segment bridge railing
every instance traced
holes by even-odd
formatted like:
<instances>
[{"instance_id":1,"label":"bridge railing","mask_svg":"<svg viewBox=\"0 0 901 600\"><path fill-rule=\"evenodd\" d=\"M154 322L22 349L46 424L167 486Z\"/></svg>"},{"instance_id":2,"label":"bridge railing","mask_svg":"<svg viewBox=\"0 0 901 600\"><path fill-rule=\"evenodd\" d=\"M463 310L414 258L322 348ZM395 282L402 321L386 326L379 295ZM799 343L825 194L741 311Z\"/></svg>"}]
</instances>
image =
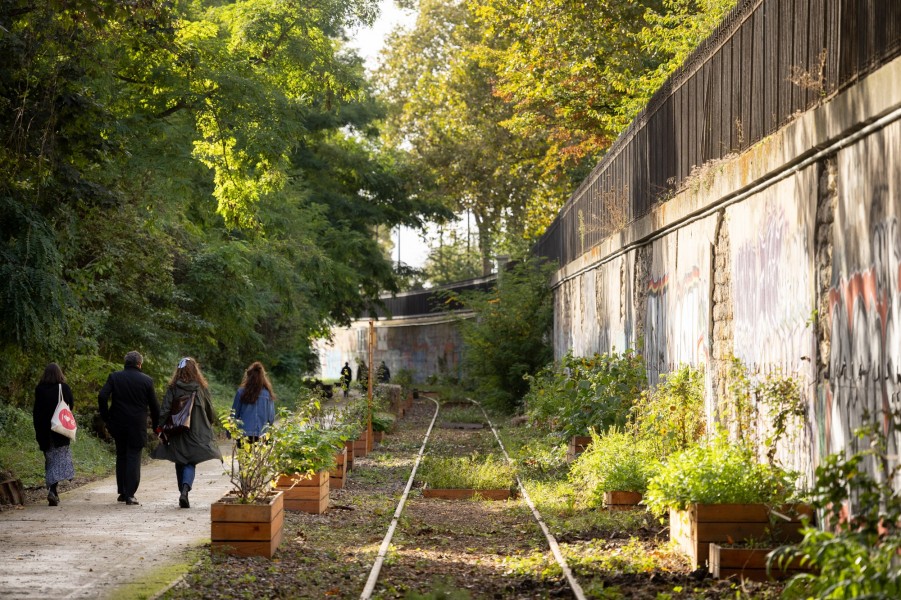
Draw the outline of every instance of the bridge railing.
<instances>
[{"instance_id":1,"label":"bridge railing","mask_svg":"<svg viewBox=\"0 0 901 600\"><path fill-rule=\"evenodd\" d=\"M649 212L666 198L700 165L745 150L805 111L901 54L901 0L740 0L739 4L660 89L574 193L534 248L536 254L565 265L602 241L606 237Z\"/></svg>"}]
</instances>

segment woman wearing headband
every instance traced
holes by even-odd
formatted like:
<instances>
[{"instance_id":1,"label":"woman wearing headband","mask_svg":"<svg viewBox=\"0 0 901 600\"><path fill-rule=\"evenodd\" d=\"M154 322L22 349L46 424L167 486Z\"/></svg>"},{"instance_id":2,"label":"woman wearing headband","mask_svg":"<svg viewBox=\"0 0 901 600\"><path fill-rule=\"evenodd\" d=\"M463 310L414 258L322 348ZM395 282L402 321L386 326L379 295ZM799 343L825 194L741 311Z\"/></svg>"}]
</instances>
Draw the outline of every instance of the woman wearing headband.
<instances>
[{"instance_id":1,"label":"woman wearing headband","mask_svg":"<svg viewBox=\"0 0 901 600\"><path fill-rule=\"evenodd\" d=\"M201 371L199 364L193 358L185 357L180 360L168 385L163 401L158 432L171 414L174 405L181 406L193 399L193 407L190 413L190 428L160 437L163 441L152 454L154 458L170 460L175 463L176 473L179 492L179 507L190 508L188 494L192 488L197 464L204 461L214 459L222 460L213 428L216 418L211 399L208 383Z\"/></svg>"}]
</instances>

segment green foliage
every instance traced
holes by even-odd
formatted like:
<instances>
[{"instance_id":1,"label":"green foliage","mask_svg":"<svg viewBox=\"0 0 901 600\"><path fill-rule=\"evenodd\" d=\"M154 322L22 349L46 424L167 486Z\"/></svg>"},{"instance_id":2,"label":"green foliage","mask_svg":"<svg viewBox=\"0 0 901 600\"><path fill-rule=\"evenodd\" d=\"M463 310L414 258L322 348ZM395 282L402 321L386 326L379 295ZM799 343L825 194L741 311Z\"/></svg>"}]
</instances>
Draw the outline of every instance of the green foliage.
<instances>
[{"instance_id":1,"label":"green foliage","mask_svg":"<svg viewBox=\"0 0 901 600\"><path fill-rule=\"evenodd\" d=\"M454 405L447 408L442 408L439 417L442 422L455 423L483 424L486 423L484 414L480 408L474 405L470 406L464 406Z\"/></svg>"},{"instance_id":2,"label":"green foliage","mask_svg":"<svg viewBox=\"0 0 901 600\"><path fill-rule=\"evenodd\" d=\"M664 460L673 453L685 450L702 438L706 430L704 378L703 369L682 364L677 370L662 376L659 384L651 389L645 390L632 408L632 430L634 435L649 447L657 459Z\"/></svg>"},{"instance_id":3,"label":"green foliage","mask_svg":"<svg viewBox=\"0 0 901 600\"><path fill-rule=\"evenodd\" d=\"M490 454L485 456L474 455L463 457L441 457L426 455L421 464L418 477L431 488L444 489L473 489L478 490L501 489L512 489L515 485L515 469L503 459Z\"/></svg>"},{"instance_id":4,"label":"green foliage","mask_svg":"<svg viewBox=\"0 0 901 600\"><path fill-rule=\"evenodd\" d=\"M528 386L524 376L533 373L551 357L552 351L548 340L553 318L550 289L546 286L552 267L529 259L499 275L496 287L488 292L466 291L455 297L463 306L475 312L476 318L462 321L465 372L473 379L487 405L500 410L510 411L517 407Z\"/></svg>"},{"instance_id":5,"label":"green foliage","mask_svg":"<svg viewBox=\"0 0 901 600\"><path fill-rule=\"evenodd\" d=\"M662 516L671 508L683 510L693 503L713 504L724 503L761 503L780 504L788 500L795 492L794 475L772 465L758 463L752 449L742 444L730 442L724 433L720 432L705 442L674 455L661 465L659 472L649 482L644 502L655 515Z\"/></svg>"},{"instance_id":6,"label":"green foliage","mask_svg":"<svg viewBox=\"0 0 901 600\"><path fill-rule=\"evenodd\" d=\"M222 414L220 418L220 423L231 439L235 441L232 452L230 464L226 467L225 473L229 475L233 490L239 502L244 504L253 503L262 498L274 487L274 482L280 473L280 465L277 459L279 447L274 442L272 428L265 430L254 443L246 439L238 423L232 414Z\"/></svg>"},{"instance_id":7,"label":"green foliage","mask_svg":"<svg viewBox=\"0 0 901 600\"><path fill-rule=\"evenodd\" d=\"M293 475L298 474L314 474L334 467L336 463L336 454L345 444L350 439L344 430L337 428L319 427L311 418L311 413L302 411L292 412L282 408L274 425L270 428L271 442L274 447L273 459L279 474Z\"/></svg>"},{"instance_id":8,"label":"green foliage","mask_svg":"<svg viewBox=\"0 0 901 600\"><path fill-rule=\"evenodd\" d=\"M828 455L817 468L814 487L811 493L814 506L824 512L829 529L823 530L811 526L803 529L804 537L800 544L780 548L770 557L769 566L774 569L785 561L798 558L815 572L795 575L786 586L784 598L820 598L832 600L859 598L893 598L901 596L901 568L898 563L898 556L901 551L901 497L894 487L899 468L896 458L887 452L886 441L880 425L861 428L855 432L857 438L869 442L869 447L850 455L842 453Z\"/></svg>"},{"instance_id":9,"label":"green foliage","mask_svg":"<svg viewBox=\"0 0 901 600\"><path fill-rule=\"evenodd\" d=\"M630 349L622 353L596 354L591 357L575 357L569 352L559 364L550 364L529 380L531 387L525 399L526 412L531 420L553 430L562 432L565 436L586 435L590 429L604 430L612 426L623 427L628 423L631 411L647 384L642 356Z\"/></svg>"},{"instance_id":10,"label":"green foliage","mask_svg":"<svg viewBox=\"0 0 901 600\"><path fill-rule=\"evenodd\" d=\"M372 414L372 426L374 432L390 432L393 428L395 424L395 417L391 414L383 412L377 412Z\"/></svg>"},{"instance_id":11,"label":"green foliage","mask_svg":"<svg viewBox=\"0 0 901 600\"><path fill-rule=\"evenodd\" d=\"M628 491L644 493L650 478L655 472L657 466L655 458L648 443L635 439L630 433L612 428L601 435L591 431L592 442L578 458L571 464L570 478L578 492L585 496L587 506L603 507L603 493L614 491Z\"/></svg>"},{"instance_id":12,"label":"green foliage","mask_svg":"<svg viewBox=\"0 0 901 600\"><path fill-rule=\"evenodd\" d=\"M807 403L801 392L801 384L798 378L777 368L758 378L753 378L748 374L746 366L738 359L733 357L728 376L728 393L721 400L719 409L721 418L733 436L754 449L759 454L765 454L769 463L775 463L780 440L794 437L805 425L807 414Z\"/></svg>"}]
</instances>

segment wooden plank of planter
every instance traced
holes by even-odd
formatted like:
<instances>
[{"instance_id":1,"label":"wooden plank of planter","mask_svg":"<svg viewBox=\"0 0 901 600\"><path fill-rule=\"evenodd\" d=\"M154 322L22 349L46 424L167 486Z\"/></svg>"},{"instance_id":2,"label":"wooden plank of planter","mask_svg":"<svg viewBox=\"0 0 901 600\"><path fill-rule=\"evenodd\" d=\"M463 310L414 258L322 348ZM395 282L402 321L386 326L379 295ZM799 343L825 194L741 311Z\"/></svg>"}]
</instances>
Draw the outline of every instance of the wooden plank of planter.
<instances>
[{"instance_id":1,"label":"wooden plank of planter","mask_svg":"<svg viewBox=\"0 0 901 600\"><path fill-rule=\"evenodd\" d=\"M336 468L329 470L330 485L330 489L343 489L346 478L348 464L347 461L347 447L341 449L341 451L336 454Z\"/></svg>"},{"instance_id":2,"label":"wooden plank of planter","mask_svg":"<svg viewBox=\"0 0 901 600\"><path fill-rule=\"evenodd\" d=\"M376 443L380 443L383 441L384 437L384 432L382 431L373 431L373 442Z\"/></svg>"},{"instance_id":3,"label":"wooden plank of planter","mask_svg":"<svg viewBox=\"0 0 901 600\"><path fill-rule=\"evenodd\" d=\"M346 455L346 470L348 471L352 470L355 456L354 449L354 445L353 441L348 441L345 443Z\"/></svg>"},{"instance_id":4,"label":"wooden plank of planter","mask_svg":"<svg viewBox=\"0 0 901 600\"><path fill-rule=\"evenodd\" d=\"M463 489L431 488L427 488L423 490L423 497L455 500L460 499L471 499L477 495L487 500L506 500L511 498L511 493L509 489L495 489L485 490Z\"/></svg>"},{"instance_id":5,"label":"wooden plank of planter","mask_svg":"<svg viewBox=\"0 0 901 600\"><path fill-rule=\"evenodd\" d=\"M767 573L767 556L774 549L770 548L739 548L723 547L717 544L710 544L710 570L713 577L722 579L732 576L755 581L784 580L800 572L811 572L811 570L803 567L799 558L793 560L784 568L777 563Z\"/></svg>"},{"instance_id":6,"label":"wooden plank of planter","mask_svg":"<svg viewBox=\"0 0 901 600\"><path fill-rule=\"evenodd\" d=\"M328 507L330 484L330 477L327 470L308 476L282 476L278 479L276 489L281 491L285 494L284 506L286 510L307 512L313 514L322 514Z\"/></svg>"},{"instance_id":7,"label":"wooden plank of planter","mask_svg":"<svg viewBox=\"0 0 901 600\"><path fill-rule=\"evenodd\" d=\"M779 542L799 541L801 524L799 521L785 522L780 519L770 520L768 506L761 504L693 504L685 511L670 511L670 531L671 539L676 541L681 550L691 558L693 568L706 563L709 558L709 543L726 543L739 542L750 539L772 539Z\"/></svg>"},{"instance_id":8,"label":"wooden plank of planter","mask_svg":"<svg viewBox=\"0 0 901 600\"><path fill-rule=\"evenodd\" d=\"M272 539L267 541L237 541L233 540L225 541L211 541L211 551L241 556L263 556L271 559L282 540L283 536L283 531L281 528Z\"/></svg>"},{"instance_id":9,"label":"wooden plank of planter","mask_svg":"<svg viewBox=\"0 0 901 600\"><path fill-rule=\"evenodd\" d=\"M240 504L232 502L218 502L211 505L211 550L246 556L254 555L272 557L282 538L284 515L284 498L282 493L278 493L266 504ZM224 500L231 498L227 495Z\"/></svg>"},{"instance_id":10,"label":"wooden plank of planter","mask_svg":"<svg viewBox=\"0 0 901 600\"><path fill-rule=\"evenodd\" d=\"M643 500L643 495L637 492L621 491L604 492L604 506L610 510L629 510L639 508L639 503Z\"/></svg>"}]
</instances>

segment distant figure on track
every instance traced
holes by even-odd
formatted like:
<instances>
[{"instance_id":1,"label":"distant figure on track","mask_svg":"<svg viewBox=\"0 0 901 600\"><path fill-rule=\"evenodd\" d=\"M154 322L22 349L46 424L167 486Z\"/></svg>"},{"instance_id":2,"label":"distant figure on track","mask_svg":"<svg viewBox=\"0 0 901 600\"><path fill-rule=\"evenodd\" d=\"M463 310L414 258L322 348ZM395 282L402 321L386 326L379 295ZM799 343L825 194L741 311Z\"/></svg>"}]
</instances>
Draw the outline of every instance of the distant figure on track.
<instances>
[{"instance_id":1,"label":"distant figure on track","mask_svg":"<svg viewBox=\"0 0 901 600\"><path fill-rule=\"evenodd\" d=\"M275 412L274 407L275 395L263 365L259 362L254 362L246 370L242 381L233 400L232 413L238 421L243 434L249 442L256 442L268 426L272 425L275 420Z\"/></svg>"},{"instance_id":2,"label":"distant figure on track","mask_svg":"<svg viewBox=\"0 0 901 600\"><path fill-rule=\"evenodd\" d=\"M357 371L356 380L361 386L366 387L368 380L369 374L369 370L366 362L361 359L357 359Z\"/></svg>"},{"instance_id":3,"label":"distant figure on track","mask_svg":"<svg viewBox=\"0 0 901 600\"><path fill-rule=\"evenodd\" d=\"M162 408L157 430L159 431L172 412L173 405L182 406L193 398L190 426L188 430L166 436L164 441L154 451L153 458L168 460L175 463L178 489L180 493L178 505L182 508L191 508L188 495L193 486L197 464L212 459L222 460L213 426L216 421L216 417L208 384L197 361L190 357L184 357L179 362L169 382L162 404Z\"/></svg>"},{"instance_id":4,"label":"distant figure on track","mask_svg":"<svg viewBox=\"0 0 901 600\"><path fill-rule=\"evenodd\" d=\"M57 506L60 501L57 488L59 481L74 479L75 473L70 447L70 439L64 435L51 431L51 421L58 403L60 388L64 401L72 411L74 403L70 387L66 384L64 375L60 367L55 363L48 363L42 377L35 389L35 402L33 410L33 417L36 440L45 457L45 480L48 490L48 502L50 506Z\"/></svg>"},{"instance_id":5,"label":"distant figure on track","mask_svg":"<svg viewBox=\"0 0 901 600\"><path fill-rule=\"evenodd\" d=\"M148 410L153 424L159 423L159 405L155 393L153 380L141 371L143 360L142 355L136 351L130 351L125 356L124 369L111 373L98 395L98 406L100 415L115 441L116 449L116 476L118 492L118 501L131 505L140 505L135 496L140 483L141 458L142 450L147 442L147 430Z\"/></svg>"},{"instance_id":6,"label":"distant figure on track","mask_svg":"<svg viewBox=\"0 0 901 600\"><path fill-rule=\"evenodd\" d=\"M347 398L349 393L349 389L352 381L352 370L349 366L349 362L345 362L345 364L341 370L341 383L343 390L343 397Z\"/></svg>"},{"instance_id":7,"label":"distant figure on track","mask_svg":"<svg viewBox=\"0 0 901 600\"><path fill-rule=\"evenodd\" d=\"M381 361L376 374L378 383L389 383L391 376L390 371L384 361Z\"/></svg>"}]
</instances>

